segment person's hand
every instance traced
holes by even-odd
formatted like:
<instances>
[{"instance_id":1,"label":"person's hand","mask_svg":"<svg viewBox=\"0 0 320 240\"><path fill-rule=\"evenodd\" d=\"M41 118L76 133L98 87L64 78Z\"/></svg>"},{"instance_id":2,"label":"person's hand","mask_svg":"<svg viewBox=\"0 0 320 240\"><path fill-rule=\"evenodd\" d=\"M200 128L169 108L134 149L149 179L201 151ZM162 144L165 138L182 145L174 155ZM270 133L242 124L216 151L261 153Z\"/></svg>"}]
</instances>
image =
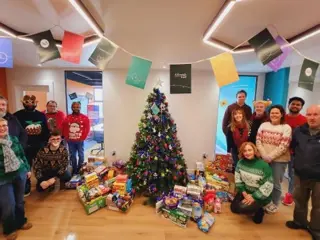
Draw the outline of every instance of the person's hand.
<instances>
[{"instance_id":1,"label":"person's hand","mask_svg":"<svg viewBox=\"0 0 320 240\"><path fill-rule=\"evenodd\" d=\"M255 201L249 193L247 196L247 198L243 199L242 202L243 203L247 205L250 205Z\"/></svg>"},{"instance_id":2,"label":"person's hand","mask_svg":"<svg viewBox=\"0 0 320 240\"><path fill-rule=\"evenodd\" d=\"M243 197L246 198L248 194L244 191L245 192L242 192Z\"/></svg>"},{"instance_id":3,"label":"person's hand","mask_svg":"<svg viewBox=\"0 0 320 240\"><path fill-rule=\"evenodd\" d=\"M272 158L270 156L267 156L263 157L264 161L268 163L271 163L272 162Z\"/></svg>"},{"instance_id":4,"label":"person's hand","mask_svg":"<svg viewBox=\"0 0 320 240\"><path fill-rule=\"evenodd\" d=\"M31 175L31 172L27 172L27 179L30 179Z\"/></svg>"}]
</instances>

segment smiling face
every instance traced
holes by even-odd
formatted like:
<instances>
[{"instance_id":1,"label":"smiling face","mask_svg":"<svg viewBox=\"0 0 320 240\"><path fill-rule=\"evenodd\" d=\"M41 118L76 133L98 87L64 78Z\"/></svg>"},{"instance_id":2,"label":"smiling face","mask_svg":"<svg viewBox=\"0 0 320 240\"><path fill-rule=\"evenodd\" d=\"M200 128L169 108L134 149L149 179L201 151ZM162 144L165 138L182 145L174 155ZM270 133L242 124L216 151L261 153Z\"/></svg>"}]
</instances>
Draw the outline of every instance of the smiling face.
<instances>
[{"instance_id":1,"label":"smiling face","mask_svg":"<svg viewBox=\"0 0 320 240\"><path fill-rule=\"evenodd\" d=\"M236 123L241 123L243 119L243 115L241 111L235 111L235 112L233 116L234 119Z\"/></svg>"},{"instance_id":2,"label":"smiling face","mask_svg":"<svg viewBox=\"0 0 320 240\"><path fill-rule=\"evenodd\" d=\"M274 109L271 109L270 114L270 119L272 124L277 125L281 123L281 119L283 116L280 110L281 109L276 108L272 108Z\"/></svg>"},{"instance_id":3,"label":"smiling face","mask_svg":"<svg viewBox=\"0 0 320 240\"><path fill-rule=\"evenodd\" d=\"M72 105L72 110L74 114L79 114L81 109L81 105L78 103L74 102Z\"/></svg>"},{"instance_id":4,"label":"smiling face","mask_svg":"<svg viewBox=\"0 0 320 240\"><path fill-rule=\"evenodd\" d=\"M259 102L255 104L255 112L257 116L260 116L264 114L266 108L264 103L260 102Z\"/></svg>"},{"instance_id":5,"label":"smiling face","mask_svg":"<svg viewBox=\"0 0 320 240\"><path fill-rule=\"evenodd\" d=\"M3 138L8 135L8 124L6 120L2 119L1 121L0 119L0 138Z\"/></svg>"},{"instance_id":6,"label":"smiling face","mask_svg":"<svg viewBox=\"0 0 320 240\"><path fill-rule=\"evenodd\" d=\"M57 110L57 104L54 102L52 101L48 103L46 107L47 108L47 112L50 113L55 113Z\"/></svg>"},{"instance_id":7,"label":"smiling face","mask_svg":"<svg viewBox=\"0 0 320 240\"><path fill-rule=\"evenodd\" d=\"M243 155L246 159L250 160L254 159L255 155L255 153L254 149L251 145L247 144L247 146L246 144L243 150Z\"/></svg>"}]
</instances>

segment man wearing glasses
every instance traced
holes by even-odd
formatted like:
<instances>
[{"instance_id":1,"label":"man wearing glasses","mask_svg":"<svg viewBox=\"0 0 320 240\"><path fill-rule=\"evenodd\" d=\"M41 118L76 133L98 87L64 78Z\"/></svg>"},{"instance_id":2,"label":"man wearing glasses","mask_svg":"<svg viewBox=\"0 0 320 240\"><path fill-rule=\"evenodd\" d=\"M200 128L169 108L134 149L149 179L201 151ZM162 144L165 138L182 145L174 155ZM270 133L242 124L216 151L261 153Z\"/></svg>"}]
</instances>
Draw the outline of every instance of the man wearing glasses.
<instances>
[{"instance_id":1,"label":"man wearing glasses","mask_svg":"<svg viewBox=\"0 0 320 240\"><path fill-rule=\"evenodd\" d=\"M68 151L62 143L61 145L62 138L60 133L57 129L50 134L49 142L48 145L40 149L34 161L34 170L37 181L36 187L37 191L41 192L46 190L50 191L54 189L54 185L56 181L56 177L60 179L60 189L63 189L65 182L68 182L71 178L71 173L67 169L69 161Z\"/></svg>"}]
</instances>

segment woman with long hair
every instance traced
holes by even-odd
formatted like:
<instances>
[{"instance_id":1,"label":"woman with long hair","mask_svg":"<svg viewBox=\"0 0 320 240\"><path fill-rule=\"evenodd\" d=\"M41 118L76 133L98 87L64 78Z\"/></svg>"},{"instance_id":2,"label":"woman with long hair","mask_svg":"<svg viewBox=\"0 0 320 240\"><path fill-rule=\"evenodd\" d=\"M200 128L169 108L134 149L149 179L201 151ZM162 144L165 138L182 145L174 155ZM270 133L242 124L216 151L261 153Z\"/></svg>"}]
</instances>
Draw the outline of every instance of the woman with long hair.
<instances>
[{"instance_id":1,"label":"woman with long hair","mask_svg":"<svg viewBox=\"0 0 320 240\"><path fill-rule=\"evenodd\" d=\"M8 124L6 120L0 117L0 197L0 209L2 217L3 232L7 240L13 240L17 239L17 230L21 229L23 230L27 230L31 228L32 224L28 222L25 216L24 201L24 194L26 179L30 178L31 174L29 165L24 153L23 148L19 142L18 138L13 136L8 136Z\"/></svg>"},{"instance_id":2,"label":"woman with long hair","mask_svg":"<svg viewBox=\"0 0 320 240\"><path fill-rule=\"evenodd\" d=\"M285 123L285 112L284 108L280 105L273 105L269 110L269 116L270 120L262 124L261 125L258 131L256 142L257 147L263 159L268 163L269 163L273 171L273 175L274 187L272 195L272 203L265 208L268 213L273 213L277 212L280 202L282 193L281 186L286 168L290 159L289 147L291 140L291 127Z\"/></svg>"},{"instance_id":3,"label":"woman with long hair","mask_svg":"<svg viewBox=\"0 0 320 240\"><path fill-rule=\"evenodd\" d=\"M267 205L271 202L271 196L273 188L273 183L272 170L268 163L267 163L260 158L260 155L256 147L252 142L246 142L241 145L239 152L239 158L242 159L238 162L235 173L235 181L237 192L237 194L231 204L231 210L233 213L242 214L253 215L253 221L257 224L262 223L264 215L264 211L263 207Z\"/></svg>"},{"instance_id":4,"label":"woman with long hair","mask_svg":"<svg viewBox=\"0 0 320 240\"><path fill-rule=\"evenodd\" d=\"M248 140L249 130L249 126L248 122L245 117L244 111L241 109L236 109L232 111L231 122L227 130L227 149L228 153L231 153L233 159L234 167L235 168L239 159L238 156L238 150L242 144Z\"/></svg>"}]
</instances>

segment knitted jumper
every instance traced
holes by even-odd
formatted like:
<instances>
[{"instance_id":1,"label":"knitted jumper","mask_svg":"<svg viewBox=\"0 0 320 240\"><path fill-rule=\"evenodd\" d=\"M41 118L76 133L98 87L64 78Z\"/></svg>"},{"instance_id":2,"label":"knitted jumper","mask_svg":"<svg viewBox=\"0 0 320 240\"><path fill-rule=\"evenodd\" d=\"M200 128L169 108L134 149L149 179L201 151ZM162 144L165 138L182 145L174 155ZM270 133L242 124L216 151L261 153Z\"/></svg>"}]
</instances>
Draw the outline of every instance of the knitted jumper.
<instances>
[{"instance_id":1,"label":"knitted jumper","mask_svg":"<svg viewBox=\"0 0 320 240\"><path fill-rule=\"evenodd\" d=\"M59 175L60 175L64 174L68 166L69 158L68 151L63 145L59 145L61 146L55 151L52 151L49 146L43 147L45 148L40 149L35 159L34 160L34 167L35 177L38 179L42 178L44 172L53 171L57 171Z\"/></svg>"},{"instance_id":2,"label":"knitted jumper","mask_svg":"<svg viewBox=\"0 0 320 240\"><path fill-rule=\"evenodd\" d=\"M255 201L261 205L264 206L271 202L271 198L272 198L271 194L273 190L273 181L272 170L268 163L258 158L256 158L251 160L243 159L238 162L235 173L235 182L237 190L241 193L244 192L251 194Z\"/></svg>"},{"instance_id":3,"label":"knitted jumper","mask_svg":"<svg viewBox=\"0 0 320 240\"><path fill-rule=\"evenodd\" d=\"M291 141L291 135L292 131L290 126L287 124L272 125L269 121L262 124L259 129L256 140L256 145L260 153L263 158L267 156L271 157L272 161L277 162L289 162L290 160L289 146Z\"/></svg>"}]
</instances>

